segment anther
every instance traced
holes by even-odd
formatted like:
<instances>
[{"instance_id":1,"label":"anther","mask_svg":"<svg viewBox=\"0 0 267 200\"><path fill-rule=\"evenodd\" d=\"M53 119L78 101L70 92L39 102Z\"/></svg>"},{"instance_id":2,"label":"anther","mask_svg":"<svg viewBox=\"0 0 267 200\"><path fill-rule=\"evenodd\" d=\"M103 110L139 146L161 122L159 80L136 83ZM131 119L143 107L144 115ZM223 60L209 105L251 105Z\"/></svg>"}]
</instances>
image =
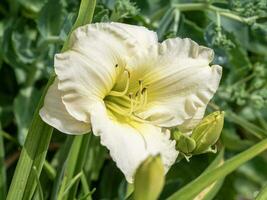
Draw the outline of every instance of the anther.
<instances>
[{"instance_id":1,"label":"anther","mask_svg":"<svg viewBox=\"0 0 267 200\"><path fill-rule=\"evenodd\" d=\"M142 96L146 91L147 89L145 86L141 91Z\"/></svg>"},{"instance_id":2,"label":"anther","mask_svg":"<svg viewBox=\"0 0 267 200\"><path fill-rule=\"evenodd\" d=\"M115 68L119 67L118 66L118 64L115 64Z\"/></svg>"}]
</instances>

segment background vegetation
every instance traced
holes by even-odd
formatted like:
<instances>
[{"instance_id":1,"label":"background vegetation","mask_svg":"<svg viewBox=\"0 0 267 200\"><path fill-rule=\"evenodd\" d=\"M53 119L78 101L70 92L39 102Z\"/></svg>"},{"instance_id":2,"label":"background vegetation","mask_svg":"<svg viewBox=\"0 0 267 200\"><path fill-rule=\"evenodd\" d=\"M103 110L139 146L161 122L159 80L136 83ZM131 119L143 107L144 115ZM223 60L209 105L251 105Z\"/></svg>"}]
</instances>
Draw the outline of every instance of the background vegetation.
<instances>
[{"instance_id":1,"label":"background vegetation","mask_svg":"<svg viewBox=\"0 0 267 200\"><path fill-rule=\"evenodd\" d=\"M170 37L188 37L203 45L211 47L215 50L215 56L214 63L224 66L223 76L220 88L210 105L209 112L215 109L226 110L225 125L218 145L221 150L216 159L227 159L243 151L267 137L267 0L211 0L207 1L157 0L98 0L92 22L101 22L116 21L134 24L142 25L157 32L160 41ZM50 75L53 71L53 57L55 53L59 52L76 18L80 4L79 0L1 0L0 5L0 132L0 199L4 199L11 182L22 146L25 140L35 109ZM72 199L76 197L81 199L106 199L125 199L127 192L127 184L121 173L110 158L106 149L99 145L98 138L88 135L76 138L62 134L54 130L40 179L38 179L39 169L32 168L33 178L37 188L23 198L26 199L32 197L36 199ZM225 178L217 181L216 187L208 198L220 200L243 199L253 199L267 182L267 153L265 152L241 166ZM183 160L173 166L166 178L165 186L160 199L164 199L200 175L214 159L216 155L206 154L192 157L190 162Z\"/></svg>"}]
</instances>

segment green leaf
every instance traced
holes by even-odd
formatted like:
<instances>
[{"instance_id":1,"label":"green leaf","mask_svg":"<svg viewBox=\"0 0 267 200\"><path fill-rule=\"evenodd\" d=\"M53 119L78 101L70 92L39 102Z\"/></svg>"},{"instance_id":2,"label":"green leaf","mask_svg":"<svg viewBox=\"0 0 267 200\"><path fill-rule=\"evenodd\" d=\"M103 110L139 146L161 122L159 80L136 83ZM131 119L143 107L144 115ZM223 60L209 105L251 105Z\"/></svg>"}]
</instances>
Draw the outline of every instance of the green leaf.
<instances>
[{"instance_id":1,"label":"green leaf","mask_svg":"<svg viewBox=\"0 0 267 200\"><path fill-rule=\"evenodd\" d=\"M28 10L34 13L38 13L41 9L45 2L46 1L40 0L19 0L19 4L20 2L21 4L22 5Z\"/></svg>"},{"instance_id":2,"label":"green leaf","mask_svg":"<svg viewBox=\"0 0 267 200\"><path fill-rule=\"evenodd\" d=\"M212 200L216 195L219 190L223 184L224 180L224 178L220 179L221 180L216 181L206 188L195 197L195 199L208 200ZM221 165L224 161L224 150L223 148L214 160L206 169L201 175L202 176L204 175L213 169L214 169Z\"/></svg>"},{"instance_id":3,"label":"green leaf","mask_svg":"<svg viewBox=\"0 0 267 200\"><path fill-rule=\"evenodd\" d=\"M32 118L34 114L34 111L38 103L38 101L40 97L40 93L36 89L32 87L28 87L21 90L17 97L15 98L14 103L14 113L16 121L18 128L18 139L21 145L24 143L26 136L28 132L28 128L31 122Z\"/></svg>"},{"instance_id":4,"label":"green leaf","mask_svg":"<svg viewBox=\"0 0 267 200\"><path fill-rule=\"evenodd\" d=\"M222 142L224 145L226 149L233 151L241 151L245 150L254 144L254 142L249 140L243 139L240 138L236 132L235 129L231 128L224 127L223 131L222 132L221 138Z\"/></svg>"},{"instance_id":5,"label":"green leaf","mask_svg":"<svg viewBox=\"0 0 267 200\"><path fill-rule=\"evenodd\" d=\"M256 197L255 200L266 200L267 198L267 183L261 190Z\"/></svg>"},{"instance_id":6,"label":"green leaf","mask_svg":"<svg viewBox=\"0 0 267 200\"><path fill-rule=\"evenodd\" d=\"M267 135L267 133L262 129L255 125L243 118L230 111L227 111L225 117L232 122L233 122L239 125L249 132L255 136L260 139L265 138Z\"/></svg>"},{"instance_id":7,"label":"green leaf","mask_svg":"<svg viewBox=\"0 0 267 200\"><path fill-rule=\"evenodd\" d=\"M75 136L68 158L66 165L65 173L67 176L66 184L70 184L74 176L82 171L84 165L87 158L87 153L90 146L89 145L90 140L92 136L92 134L87 134L85 135L79 136ZM78 182L75 182L70 190L66 192L64 192L64 199L69 199L71 200L75 198L77 192L78 186Z\"/></svg>"},{"instance_id":8,"label":"green leaf","mask_svg":"<svg viewBox=\"0 0 267 200\"><path fill-rule=\"evenodd\" d=\"M50 36L55 36L59 34L64 18L64 10L61 1L58 1L50 0L45 4L40 13L40 15L37 21L37 27L41 35L46 38Z\"/></svg>"},{"instance_id":9,"label":"green leaf","mask_svg":"<svg viewBox=\"0 0 267 200\"><path fill-rule=\"evenodd\" d=\"M52 164L55 163L57 164L57 171L56 178L53 184L53 187L51 196L51 200L56 200L57 198L58 193L59 195L60 185L61 183L64 178L64 173L66 165L67 159L69 157L70 149L71 149L70 146L72 145L74 136L68 136L64 144L60 149L58 153L55 157L52 162Z\"/></svg>"},{"instance_id":10,"label":"green leaf","mask_svg":"<svg viewBox=\"0 0 267 200\"><path fill-rule=\"evenodd\" d=\"M169 28L171 25L174 19L174 14L176 11L174 8L170 7L166 12L165 14L160 21L159 24L157 31L157 33L158 37L162 40L164 36L169 29Z\"/></svg>"},{"instance_id":11,"label":"green leaf","mask_svg":"<svg viewBox=\"0 0 267 200\"><path fill-rule=\"evenodd\" d=\"M37 170L39 176L41 172L45 159L47 151L52 134L53 128L43 122L39 115L39 111L43 104L44 97L49 86L53 83L54 75L52 75L48 82L45 90L40 100L35 112L32 123L20 156L11 184L10 188L8 193L7 200L31 199L36 186L36 183L34 175L32 171L33 166L36 166ZM91 22L93 14L95 4L95 0L82 0L77 21L76 22L76 27ZM89 5L90 10L85 10L84 5ZM64 50L66 50L68 41L67 40Z\"/></svg>"},{"instance_id":12,"label":"green leaf","mask_svg":"<svg viewBox=\"0 0 267 200\"><path fill-rule=\"evenodd\" d=\"M45 160L44 165L44 169L49 178L49 179L54 180L56 176L56 171L53 167L49 162Z\"/></svg>"},{"instance_id":13,"label":"green leaf","mask_svg":"<svg viewBox=\"0 0 267 200\"><path fill-rule=\"evenodd\" d=\"M92 137L89 145L90 146L86 161L84 168L85 174L87 175L87 179L90 184L91 181L95 181L99 179L99 177L100 171L102 167L107 156L107 149L103 147L100 143L100 138L98 137ZM94 161L97 160L97 162Z\"/></svg>"},{"instance_id":14,"label":"green leaf","mask_svg":"<svg viewBox=\"0 0 267 200\"><path fill-rule=\"evenodd\" d=\"M265 139L247 150L239 154L228 160L221 166L214 169L199 177L184 187L173 194L167 199L170 200L177 200L192 199L204 189L214 182L215 181L220 179L224 177L233 171L241 165L256 156L262 152L267 149L267 139Z\"/></svg>"},{"instance_id":15,"label":"green leaf","mask_svg":"<svg viewBox=\"0 0 267 200\"><path fill-rule=\"evenodd\" d=\"M39 175L41 171L45 158L48 147L52 134L53 128L43 122L39 115L39 110L42 106L46 90L46 89L35 111L32 123L24 145L17 165L15 173L12 180L10 188L8 193L7 200L19 199L30 199L33 193L36 186L35 177L32 171L33 166L36 166ZM52 77L47 84L47 89L53 81Z\"/></svg>"},{"instance_id":16,"label":"green leaf","mask_svg":"<svg viewBox=\"0 0 267 200\"><path fill-rule=\"evenodd\" d=\"M4 160L5 153L4 148L3 137L1 133L0 134L0 199L5 199L6 197L6 172ZM0 131L1 129L1 123L0 125Z\"/></svg>"},{"instance_id":17,"label":"green leaf","mask_svg":"<svg viewBox=\"0 0 267 200\"><path fill-rule=\"evenodd\" d=\"M63 197L64 196L67 194L68 194L72 187L74 187L76 184L80 179L82 175L82 172L79 173L73 177L70 181L68 185L67 184L63 193Z\"/></svg>"},{"instance_id":18,"label":"green leaf","mask_svg":"<svg viewBox=\"0 0 267 200\"><path fill-rule=\"evenodd\" d=\"M44 197L42 187L38 177L39 177L38 174L37 169L34 165L33 170L35 177L35 179L37 183L37 190L40 200L44 200Z\"/></svg>"}]
</instances>

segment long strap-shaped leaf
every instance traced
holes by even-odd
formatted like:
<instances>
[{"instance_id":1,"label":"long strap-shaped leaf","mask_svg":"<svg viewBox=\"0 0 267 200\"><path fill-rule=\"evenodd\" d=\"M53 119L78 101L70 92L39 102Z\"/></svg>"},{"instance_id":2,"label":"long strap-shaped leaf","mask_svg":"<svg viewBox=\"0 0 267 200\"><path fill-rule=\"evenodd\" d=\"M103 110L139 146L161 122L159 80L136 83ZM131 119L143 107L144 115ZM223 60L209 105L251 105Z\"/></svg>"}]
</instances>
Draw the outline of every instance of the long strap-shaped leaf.
<instances>
[{"instance_id":1,"label":"long strap-shaped leaf","mask_svg":"<svg viewBox=\"0 0 267 200\"><path fill-rule=\"evenodd\" d=\"M210 171L203 175L202 175L179 190L170 196L167 200L189 200L194 199L194 197L211 184L215 181L224 177L233 171L241 165L256 156L262 152L267 149L267 139L265 139L253 146L247 150L235 156L227 161L221 166Z\"/></svg>"},{"instance_id":2,"label":"long strap-shaped leaf","mask_svg":"<svg viewBox=\"0 0 267 200\"><path fill-rule=\"evenodd\" d=\"M52 75L48 82L45 90L39 102L38 106L35 111L34 117L30 128L17 165L15 173L12 180L10 188L8 193L7 200L15 200L25 199L27 200L31 198L32 194L35 189L36 185L35 176L33 172L33 166L35 166L39 176L43 165L49 144L52 134L53 128L43 122L39 116L39 111L42 106L45 95L48 88L52 83L54 79L54 75ZM84 25L91 22L96 2L96 0L82 0L79 11L78 17L75 23L74 28ZM68 39L64 45L62 51L66 50L68 46Z\"/></svg>"},{"instance_id":3,"label":"long strap-shaped leaf","mask_svg":"<svg viewBox=\"0 0 267 200\"><path fill-rule=\"evenodd\" d=\"M4 149L3 138L1 130L1 123L0 125L0 199L5 199L6 197L6 171L4 161L4 153L5 155Z\"/></svg>"},{"instance_id":4,"label":"long strap-shaped leaf","mask_svg":"<svg viewBox=\"0 0 267 200\"><path fill-rule=\"evenodd\" d=\"M257 196L256 196L255 200L266 200L267 198L267 183L261 190Z\"/></svg>"}]
</instances>

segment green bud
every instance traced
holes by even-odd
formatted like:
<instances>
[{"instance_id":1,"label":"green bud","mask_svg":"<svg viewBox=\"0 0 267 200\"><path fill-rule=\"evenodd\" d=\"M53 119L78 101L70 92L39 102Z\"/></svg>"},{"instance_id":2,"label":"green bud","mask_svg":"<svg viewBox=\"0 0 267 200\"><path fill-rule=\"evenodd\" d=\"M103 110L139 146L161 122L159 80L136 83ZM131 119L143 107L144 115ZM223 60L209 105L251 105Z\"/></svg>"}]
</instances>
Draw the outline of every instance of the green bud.
<instances>
[{"instance_id":1,"label":"green bud","mask_svg":"<svg viewBox=\"0 0 267 200\"><path fill-rule=\"evenodd\" d=\"M173 139L176 140L176 149L180 152L184 153L185 155L189 155L196 147L196 143L193 139L188 136L184 134L179 131L175 130L172 134Z\"/></svg>"},{"instance_id":2,"label":"green bud","mask_svg":"<svg viewBox=\"0 0 267 200\"><path fill-rule=\"evenodd\" d=\"M222 111L216 111L205 117L194 129L192 133L191 138L195 140L196 144L196 147L192 153L195 154L199 154L207 152L214 152L214 150L212 150L212 146L216 143L220 136L223 127L224 121L224 112Z\"/></svg>"},{"instance_id":3,"label":"green bud","mask_svg":"<svg viewBox=\"0 0 267 200\"><path fill-rule=\"evenodd\" d=\"M150 156L140 165L136 172L134 180L134 195L133 193L134 200L156 200L159 196L161 192L164 185L164 167L160 157L160 155L154 157Z\"/></svg>"}]
</instances>

